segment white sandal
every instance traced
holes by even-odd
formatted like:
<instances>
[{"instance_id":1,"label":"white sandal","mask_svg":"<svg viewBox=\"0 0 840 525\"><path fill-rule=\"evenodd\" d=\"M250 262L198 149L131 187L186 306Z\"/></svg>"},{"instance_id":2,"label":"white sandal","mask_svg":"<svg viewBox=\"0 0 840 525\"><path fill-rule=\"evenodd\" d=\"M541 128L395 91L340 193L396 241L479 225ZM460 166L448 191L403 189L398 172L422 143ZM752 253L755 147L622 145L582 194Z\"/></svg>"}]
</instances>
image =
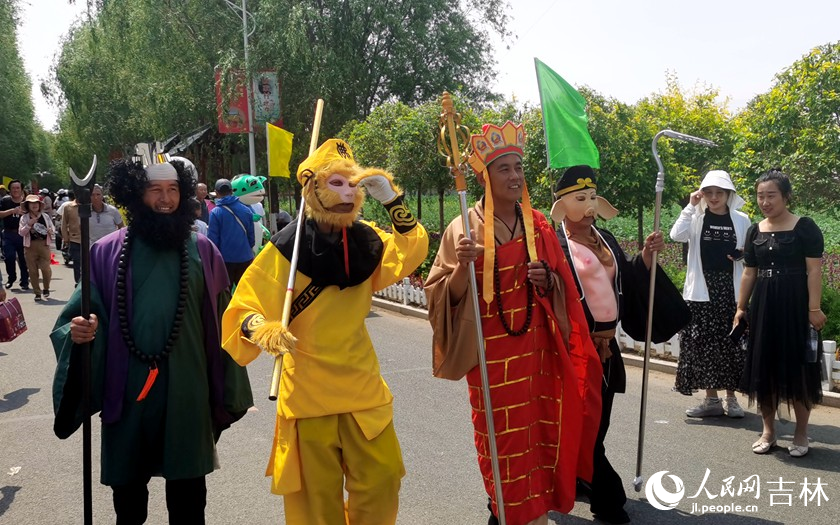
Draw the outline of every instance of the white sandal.
<instances>
[{"instance_id":1,"label":"white sandal","mask_svg":"<svg viewBox=\"0 0 840 525\"><path fill-rule=\"evenodd\" d=\"M792 457L802 457L808 454L809 450L809 444L803 445L797 445L792 443L788 448L789 454Z\"/></svg>"},{"instance_id":2,"label":"white sandal","mask_svg":"<svg viewBox=\"0 0 840 525\"><path fill-rule=\"evenodd\" d=\"M757 454L766 454L776 445L777 441L775 438L770 441L765 441L762 437L752 445L752 451Z\"/></svg>"}]
</instances>

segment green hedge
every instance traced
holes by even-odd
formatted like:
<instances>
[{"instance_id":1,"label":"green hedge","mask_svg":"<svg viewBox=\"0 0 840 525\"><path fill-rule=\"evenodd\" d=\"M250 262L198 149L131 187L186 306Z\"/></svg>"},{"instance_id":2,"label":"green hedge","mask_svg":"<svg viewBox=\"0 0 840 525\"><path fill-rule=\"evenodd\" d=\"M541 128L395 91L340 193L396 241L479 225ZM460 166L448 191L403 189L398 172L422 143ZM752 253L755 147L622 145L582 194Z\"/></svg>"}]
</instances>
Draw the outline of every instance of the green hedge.
<instances>
[{"instance_id":1,"label":"green hedge","mask_svg":"<svg viewBox=\"0 0 840 525\"><path fill-rule=\"evenodd\" d=\"M823 270L824 284L822 307L828 317L828 321L823 331L823 338L840 341L840 217L835 213L810 210L800 207L796 213L813 218L820 227L824 235L826 250ZM439 201L437 195L424 195L420 221L426 228L430 236L429 255L417 272L417 280L422 281L428 274L438 249L442 229L460 213L457 194L451 193L444 198L444 226L439 225ZM627 253L634 254L638 252L636 241L637 235L637 224L635 215L627 210L621 210L622 214L606 223L602 221L600 225L610 230L620 242ZM685 266L682 260L683 244L667 242L665 250L659 256L660 263L678 288L682 289L685 278ZM389 217L380 204L368 198L363 211L364 218L382 225L389 225ZM682 208L676 204L661 208L660 229L666 234L666 241L670 240L667 235ZM645 210L643 221L645 235L653 229L653 210ZM417 207L417 195L407 195L406 200L409 207L416 213ZM541 210L547 217L549 210Z\"/></svg>"}]
</instances>

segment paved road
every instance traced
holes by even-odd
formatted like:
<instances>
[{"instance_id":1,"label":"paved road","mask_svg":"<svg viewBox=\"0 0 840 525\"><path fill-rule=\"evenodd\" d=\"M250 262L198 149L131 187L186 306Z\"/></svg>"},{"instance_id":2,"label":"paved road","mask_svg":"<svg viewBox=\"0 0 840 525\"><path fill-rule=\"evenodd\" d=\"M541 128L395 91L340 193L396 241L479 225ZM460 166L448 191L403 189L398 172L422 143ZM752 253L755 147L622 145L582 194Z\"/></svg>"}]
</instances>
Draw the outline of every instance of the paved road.
<instances>
[{"instance_id":1,"label":"paved road","mask_svg":"<svg viewBox=\"0 0 840 525\"><path fill-rule=\"evenodd\" d=\"M782 447L765 457L752 454L749 447L760 431L760 419L753 413L741 420L726 419L690 420L681 414L693 401L670 391L674 379L665 373L651 372L644 472L646 478L661 470L680 477L684 485L684 497L674 510L664 511L653 508L642 493L633 492L641 371L629 367L629 393L618 397L607 445L609 456L624 479L629 499L627 507L636 524L671 524L675 523L756 525L784 523L838 524L840 516L840 410L820 406L812 415L813 453L794 461ZM465 383L436 380L430 374L430 332L427 322L379 310L372 312L366 325L379 352L383 374L395 394L395 424L401 440L407 472L401 494L400 524L461 525L487 523L486 502L475 461ZM47 338L53 322L73 286L70 268L54 266L54 295L48 303L35 303L31 292L12 291L24 307L30 330L16 341L0 345L0 525L81 524L81 439L78 434L62 442L52 434L51 381L55 360ZM282 524L282 498L270 495L268 480L263 477L273 426L273 407L266 396L271 370L270 359L260 359L248 369L256 395L256 409L223 435L219 448L222 469L208 477L210 499L207 509L208 524ZM113 523L109 488L94 483L94 515L96 523ZM753 495L719 496L725 479L731 477L734 491L752 475L759 475L761 491L757 500ZM161 480L152 481L149 524L166 524ZM734 513L713 512L700 517L691 513L693 504L753 505L757 508ZM580 502L569 516L554 516L556 523L577 525L592 522L587 505ZM799 497L806 477L810 489L819 477L829 501L812 499L806 506ZM98 479L98 422L94 423L94 480ZM716 498L697 493L707 468L710 472L705 486ZM791 489L791 506L780 505L786 502L778 488ZM793 424L780 425L780 435L789 439ZM674 492L675 486L666 476L663 488Z\"/></svg>"}]
</instances>

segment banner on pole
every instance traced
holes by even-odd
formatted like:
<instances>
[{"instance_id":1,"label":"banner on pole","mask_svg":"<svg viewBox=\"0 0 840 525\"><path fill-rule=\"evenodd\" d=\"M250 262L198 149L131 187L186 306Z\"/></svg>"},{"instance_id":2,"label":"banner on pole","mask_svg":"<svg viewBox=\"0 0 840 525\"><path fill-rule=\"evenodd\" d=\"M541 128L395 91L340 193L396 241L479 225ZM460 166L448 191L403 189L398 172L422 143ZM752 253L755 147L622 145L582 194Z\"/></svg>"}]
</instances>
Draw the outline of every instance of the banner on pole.
<instances>
[{"instance_id":1,"label":"banner on pole","mask_svg":"<svg viewBox=\"0 0 840 525\"><path fill-rule=\"evenodd\" d=\"M272 70L262 70L257 73L252 82L252 87L251 91L253 99L253 115L255 126L268 123L272 124L278 127L282 125L281 118L280 93L279 79L276 71Z\"/></svg>"},{"instance_id":2,"label":"banner on pole","mask_svg":"<svg viewBox=\"0 0 840 525\"><path fill-rule=\"evenodd\" d=\"M289 166L292 150L293 134L270 123L266 123L267 150L268 158L268 173L270 177L279 177L290 178L290 173Z\"/></svg>"},{"instance_id":3,"label":"banner on pole","mask_svg":"<svg viewBox=\"0 0 840 525\"><path fill-rule=\"evenodd\" d=\"M229 70L225 84L226 92L223 93L221 70L215 69L215 87L219 133L249 133L249 127L245 75L243 70Z\"/></svg>"},{"instance_id":4,"label":"banner on pole","mask_svg":"<svg viewBox=\"0 0 840 525\"><path fill-rule=\"evenodd\" d=\"M600 167L599 153L588 131L588 118L585 110L586 100L567 82L559 75L535 57L536 72L542 109L547 153L548 168L561 168L579 165L587 165L596 169Z\"/></svg>"}]
</instances>

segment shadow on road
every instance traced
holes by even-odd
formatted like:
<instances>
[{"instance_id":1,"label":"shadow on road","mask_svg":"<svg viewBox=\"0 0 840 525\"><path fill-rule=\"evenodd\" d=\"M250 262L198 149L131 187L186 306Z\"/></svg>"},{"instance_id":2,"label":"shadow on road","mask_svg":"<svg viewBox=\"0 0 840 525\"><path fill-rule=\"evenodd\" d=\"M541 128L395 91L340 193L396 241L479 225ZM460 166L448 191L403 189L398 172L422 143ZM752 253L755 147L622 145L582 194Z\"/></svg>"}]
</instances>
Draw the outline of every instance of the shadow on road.
<instances>
[{"instance_id":1,"label":"shadow on road","mask_svg":"<svg viewBox=\"0 0 840 525\"><path fill-rule=\"evenodd\" d=\"M815 442L834 445L840 444L840 434L836 425L816 425L812 423L809 423L809 435ZM791 424L791 429L790 433L792 434L793 424Z\"/></svg>"},{"instance_id":2,"label":"shadow on road","mask_svg":"<svg viewBox=\"0 0 840 525\"><path fill-rule=\"evenodd\" d=\"M5 486L0 489L0 516L2 516L10 507L15 497L16 492L22 488L18 486Z\"/></svg>"},{"instance_id":3,"label":"shadow on road","mask_svg":"<svg viewBox=\"0 0 840 525\"><path fill-rule=\"evenodd\" d=\"M689 426L712 426L750 430L756 430L757 434L760 434L762 426L762 419L758 414L747 412L743 418L732 418L725 416L697 418L682 416L684 423Z\"/></svg>"},{"instance_id":4,"label":"shadow on road","mask_svg":"<svg viewBox=\"0 0 840 525\"><path fill-rule=\"evenodd\" d=\"M549 512L549 518L551 523L562 525L579 525L591 523L591 521L583 518L571 515L565 515L557 513L552 511L553 512Z\"/></svg>"},{"instance_id":5,"label":"shadow on road","mask_svg":"<svg viewBox=\"0 0 840 525\"><path fill-rule=\"evenodd\" d=\"M63 300L57 299L50 297L51 298L46 298L42 299L42 303L46 305L63 305L67 303L68 302L67 300Z\"/></svg>"},{"instance_id":6,"label":"shadow on road","mask_svg":"<svg viewBox=\"0 0 840 525\"><path fill-rule=\"evenodd\" d=\"M10 412L22 407L29 401L29 397L41 391L40 388L24 388L6 394L4 399L0 399L0 413Z\"/></svg>"}]
</instances>

